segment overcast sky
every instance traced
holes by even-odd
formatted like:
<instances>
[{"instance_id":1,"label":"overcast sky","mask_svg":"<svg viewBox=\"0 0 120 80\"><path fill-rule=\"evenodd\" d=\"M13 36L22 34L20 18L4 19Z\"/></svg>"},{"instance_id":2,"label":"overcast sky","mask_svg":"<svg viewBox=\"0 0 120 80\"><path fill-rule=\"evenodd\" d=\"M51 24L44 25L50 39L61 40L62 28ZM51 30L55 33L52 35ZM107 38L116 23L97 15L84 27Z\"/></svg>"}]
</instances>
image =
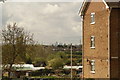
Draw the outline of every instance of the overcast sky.
<instances>
[{"instance_id":1,"label":"overcast sky","mask_svg":"<svg viewBox=\"0 0 120 80\"><path fill-rule=\"evenodd\" d=\"M72 43L74 44L78 44L80 43L81 35L81 20L79 14L78 16L78 12L81 6L81 2L53 2L55 3L49 2L50 3L46 2L21 2L23 3L17 2L10 2L8 3L4 3L2 9L2 25L4 26L7 24L15 22L19 25L17 26L24 27L25 29L25 30L31 33L34 33L34 40L39 42L41 44L52 44L56 42L62 43L66 43L68 44Z\"/></svg>"}]
</instances>

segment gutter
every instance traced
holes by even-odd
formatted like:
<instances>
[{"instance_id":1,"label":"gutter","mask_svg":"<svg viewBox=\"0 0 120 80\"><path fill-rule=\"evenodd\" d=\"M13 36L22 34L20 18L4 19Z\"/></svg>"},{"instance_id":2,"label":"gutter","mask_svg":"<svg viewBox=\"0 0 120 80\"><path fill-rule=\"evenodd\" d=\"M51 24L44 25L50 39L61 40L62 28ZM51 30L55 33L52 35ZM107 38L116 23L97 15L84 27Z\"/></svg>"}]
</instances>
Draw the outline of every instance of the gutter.
<instances>
[{"instance_id":1,"label":"gutter","mask_svg":"<svg viewBox=\"0 0 120 80\"><path fill-rule=\"evenodd\" d=\"M109 12L108 21L108 75L109 79L111 74L110 73L110 66L111 68L110 63L110 16L112 8L109 8Z\"/></svg>"},{"instance_id":2,"label":"gutter","mask_svg":"<svg viewBox=\"0 0 120 80\"><path fill-rule=\"evenodd\" d=\"M84 16L81 16L82 21L81 19L82 23L81 21L82 25L82 67L83 65L82 74L82 80L84 80L84 29L83 31L84 27Z\"/></svg>"}]
</instances>

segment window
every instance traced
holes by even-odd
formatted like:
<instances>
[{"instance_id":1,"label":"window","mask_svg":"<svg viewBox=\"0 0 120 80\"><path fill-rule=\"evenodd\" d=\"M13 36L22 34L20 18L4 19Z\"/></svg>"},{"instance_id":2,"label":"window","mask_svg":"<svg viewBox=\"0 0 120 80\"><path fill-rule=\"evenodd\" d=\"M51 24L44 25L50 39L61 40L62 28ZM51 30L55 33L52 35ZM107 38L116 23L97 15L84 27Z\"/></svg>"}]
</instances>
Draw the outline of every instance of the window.
<instances>
[{"instance_id":1,"label":"window","mask_svg":"<svg viewBox=\"0 0 120 80\"><path fill-rule=\"evenodd\" d=\"M95 24L95 13L91 13L91 24Z\"/></svg>"},{"instance_id":2,"label":"window","mask_svg":"<svg viewBox=\"0 0 120 80\"><path fill-rule=\"evenodd\" d=\"M93 36L91 36L91 40L89 41L91 41L90 46L91 48L95 48L95 37Z\"/></svg>"},{"instance_id":3,"label":"window","mask_svg":"<svg viewBox=\"0 0 120 80\"><path fill-rule=\"evenodd\" d=\"M90 61L91 69L90 73L93 73L94 75L95 71L95 60L92 60Z\"/></svg>"}]
</instances>

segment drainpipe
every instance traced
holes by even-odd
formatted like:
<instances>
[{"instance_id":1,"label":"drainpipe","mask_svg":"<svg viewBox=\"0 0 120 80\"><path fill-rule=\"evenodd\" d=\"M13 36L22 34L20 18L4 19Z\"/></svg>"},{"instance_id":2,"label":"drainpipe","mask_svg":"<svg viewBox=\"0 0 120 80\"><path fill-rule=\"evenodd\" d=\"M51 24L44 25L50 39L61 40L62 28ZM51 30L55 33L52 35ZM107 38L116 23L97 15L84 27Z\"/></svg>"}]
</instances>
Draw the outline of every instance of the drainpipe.
<instances>
[{"instance_id":1,"label":"drainpipe","mask_svg":"<svg viewBox=\"0 0 120 80\"><path fill-rule=\"evenodd\" d=\"M81 19L82 23L81 21L82 27L82 67L83 65L82 72L82 80L84 80L84 16L82 14Z\"/></svg>"},{"instance_id":2,"label":"drainpipe","mask_svg":"<svg viewBox=\"0 0 120 80\"><path fill-rule=\"evenodd\" d=\"M109 58L111 57L110 54L111 54L110 49L110 17L112 8L109 8L109 12L108 21L108 77L111 78L110 75L110 66L111 68L110 63L111 59Z\"/></svg>"}]
</instances>

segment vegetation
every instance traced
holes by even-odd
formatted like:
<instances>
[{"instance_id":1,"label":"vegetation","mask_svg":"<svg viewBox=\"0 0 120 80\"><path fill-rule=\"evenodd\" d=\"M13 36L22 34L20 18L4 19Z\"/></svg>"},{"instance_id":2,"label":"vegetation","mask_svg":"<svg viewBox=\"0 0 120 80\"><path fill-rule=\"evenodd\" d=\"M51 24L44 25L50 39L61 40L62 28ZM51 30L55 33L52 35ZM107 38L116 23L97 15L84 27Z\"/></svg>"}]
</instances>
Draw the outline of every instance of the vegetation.
<instances>
[{"instance_id":1,"label":"vegetation","mask_svg":"<svg viewBox=\"0 0 120 80\"><path fill-rule=\"evenodd\" d=\"M19 28L16 24L15 22L13 25L7 25L6 29L2 30L2 37L3 41L2 52L2 62L4 65L9 64L7 67L7 69L5 69L9 72L9 76L10 78L10 73L12 70L12 65L15 63L19 62L20 60L26 62L27 56L25 55L29 55L27 53L27 51L31 52L28 50L32 50L30 48L33 44L34 46L33 35L28 34L30 33L25 32L23 28ZM6 67L5 65L4 69Z\"/></svg>"},{"instance_id":2,"label":"vegetation","mask_svg":"<svg viewBox=\"0 0 120 80\"><path fill-rule=\"evenodd\" d=\"M34 64L34 66L38 67L42 66L40 67L45 67L47 65L47 61L44 57L42 58L41 56L40 58L36 58Z\"/></svg>"},{"instance_id":3,"label":"vegetation","mask_svg":"<svg viewBox=\"0 0 120 80\"><path fill-rule=\"evenodd\" d=\"M39 67L46 67L47 69L53 69L55 73L55 71L60 72L57 70L62 70L64 65L69 65L71 64L70 57L70 52L69 50L65 51L53 51L53 46L48 46L37 44L35 44L35 41L33 39L33 35L27 32L25 32L23 28L18 27L16 23L12 24L14 25L7 25L6 29L3 29L2 32L3 45L2 46L2 59L3 65L9 65L3 67L4 70L9 72L9 79L10 77L10 72L13 71L12 66L13 64L18 63L34 64L34 66ZM73 54L73 66L78 65L82 62L82 52L80 51L74 51ZM65 43L63 46L61 45L56 46L62 48L66 48L68 47ZM69 74L68 71L63 71L68 74ZM50 70L46 70L48 71ZM4 71L3 72L4 74Z\"/></svg>"}]
</instances>

